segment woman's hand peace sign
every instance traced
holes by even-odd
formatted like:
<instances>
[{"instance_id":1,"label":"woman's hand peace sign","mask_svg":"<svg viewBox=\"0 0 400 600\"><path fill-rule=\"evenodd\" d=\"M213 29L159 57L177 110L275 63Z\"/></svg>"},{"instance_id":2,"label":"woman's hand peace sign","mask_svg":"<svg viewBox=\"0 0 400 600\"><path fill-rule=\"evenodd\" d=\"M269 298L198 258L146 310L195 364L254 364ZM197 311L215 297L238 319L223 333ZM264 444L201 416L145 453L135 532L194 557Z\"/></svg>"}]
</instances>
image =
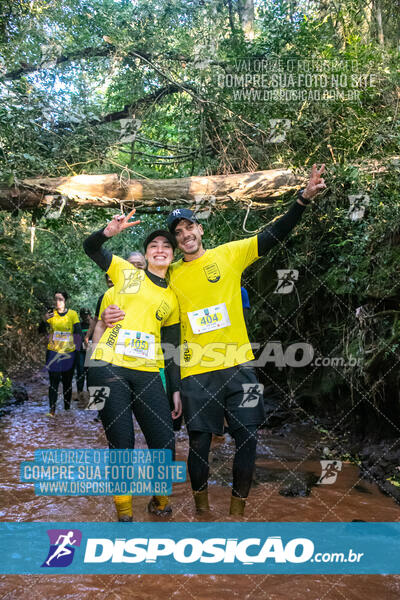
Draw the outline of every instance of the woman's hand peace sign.
<instances>
[{"instance_id":1,"label":"woman's hand peace sign","mask_svg":"<svg viewBox=\"0 0 400 600\"><path fill-rule=\"evenodd\" d=\"M135 213L136 209L135 208L127 215L115 215L111 221L107 225L103 232L106 237L111 237L119 233L128 228L140 223L140 219L129 223L129 221Z\"/></svg>"}]
</instances>

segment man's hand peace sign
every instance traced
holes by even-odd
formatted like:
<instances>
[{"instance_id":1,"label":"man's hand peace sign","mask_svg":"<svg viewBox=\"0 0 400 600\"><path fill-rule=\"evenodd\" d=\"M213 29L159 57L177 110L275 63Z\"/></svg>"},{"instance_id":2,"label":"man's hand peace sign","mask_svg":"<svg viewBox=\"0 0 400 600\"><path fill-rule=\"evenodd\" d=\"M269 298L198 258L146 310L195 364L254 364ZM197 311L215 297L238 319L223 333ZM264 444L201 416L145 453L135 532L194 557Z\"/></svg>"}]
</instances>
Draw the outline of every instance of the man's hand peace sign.
<instances>
[{"instance_id":1,"label":"man's hand peace sign","mask_svg":"<svg viewBox=\"0 0 400 600\"><path fill-rule=\"evenodd\" d=\"M309 180L306 187L303 192L302 195L304 199L310 199L312 198L321 191L326 188L326 185L322 175L325 169L325 165L322 164L319 170L316 164L313 164Z\"/></svg>"},{"instance_id":2,"label":"man's hand peace sign","mask_svg":"<svg viewBox=\"0 0 400 600\"><path fill-rule=\"evenodd\" d=\"M137 209L133 209L128 215L115 215L111 221L107 225L103 232L106 237L111 237L118 234L124 230L137 224L140 223L140 219L129 223L129 221L135 213Z\"/></svg>"}]
</instances>

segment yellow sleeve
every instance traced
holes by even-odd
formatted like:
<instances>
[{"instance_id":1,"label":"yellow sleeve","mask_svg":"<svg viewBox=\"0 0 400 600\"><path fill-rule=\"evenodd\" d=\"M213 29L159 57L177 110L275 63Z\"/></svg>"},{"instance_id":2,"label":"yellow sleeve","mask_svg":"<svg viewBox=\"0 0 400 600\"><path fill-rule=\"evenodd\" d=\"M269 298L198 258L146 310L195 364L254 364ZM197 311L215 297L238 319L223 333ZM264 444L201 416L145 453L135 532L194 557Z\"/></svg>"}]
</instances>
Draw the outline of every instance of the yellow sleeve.
<instances>
[{"instance_id":1,"label":"yellow sleeve","mask_svg":"<svg viewBox=\"0 0 400 600\"><path fill-rule=\"evenodd\" d=\"M70 310L71 313L70 318L71 324L73 328L73 325L79 323L79 318L75 310Z\"/></svg>"},{"instance_id":2,"label":"yellow sleeve","mask_svg":"<svg viewBox=\"0 0 400 600\"><path fill-rule=\"evenodd\" d=\"M174 293L174 300L173 304L172 309L166 320L164 321L163 326L168 326L173 325L179 323L179 307L178 302Z\"/></svg>"},{"instance_id":3,"label":"yellow sleeve","mask_svg":"<svg viewBox=\"0 0 400 600\"><path fill-rule=\"evenodd\" d=\"M118 256L114 255L113 254L111 263L107 273L111 279L114 285L117 285L120 279L123 278L123 270L128 268L129 269L134 269L135 267L130 263L124 259Z\"/></svg>"},{"instance_id":4,"label":"yellow sleeve","mask_svg":"<svg viewBox=\"0 0 400 600\"><path fill-rule=\"evenodd\" d=\"M113 291L114 293L114 288L109 288L105 293L102 300L99 312L99 320L101 320L101 316L103 312L109 305L113 303L114 296Z\"/></svg>"},{"instance_id":5,"label":"yellow sleeve","mask_svg":"<svg viewBox=\"0 0 400 600\"><path fill-rule=\"evenodd\" d=\"M258 239L256 235L251 237L227 243L222 246L228 253L229 261L233 268L236 268L242 272L249 266L259 258L258 251Z\"/></svg>"}]
</instances>

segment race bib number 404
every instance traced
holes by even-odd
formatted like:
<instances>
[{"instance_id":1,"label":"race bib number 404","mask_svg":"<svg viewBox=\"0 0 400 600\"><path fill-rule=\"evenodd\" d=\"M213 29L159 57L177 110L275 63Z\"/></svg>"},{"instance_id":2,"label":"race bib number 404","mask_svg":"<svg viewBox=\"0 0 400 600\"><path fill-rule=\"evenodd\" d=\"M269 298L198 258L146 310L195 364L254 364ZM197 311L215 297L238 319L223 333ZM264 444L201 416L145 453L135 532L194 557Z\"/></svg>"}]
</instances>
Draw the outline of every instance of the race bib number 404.
<instances>
[{"instance_id":1,"label":"race bib number 404","mask_svg":"<svg viewBox=\"0 0 400 600\"><path fill-rule=\"evenodd\" d=\"M225 303L220 304L187 313L191 326L192 330L194 334L199 334L227 327L231 324Z\"/></svg>"},{"instance_id":2,"label":"race bib number 404","mask_svg":"<svg viewBox=\"0 0 400 600\"><path fill-rule=\"evenodd\" d=\"M115 348L115 352L126 356L140 358L155 359L155 335L149 334L133 330L121 329L119 332Z\"/></svg>"}]
</instances>

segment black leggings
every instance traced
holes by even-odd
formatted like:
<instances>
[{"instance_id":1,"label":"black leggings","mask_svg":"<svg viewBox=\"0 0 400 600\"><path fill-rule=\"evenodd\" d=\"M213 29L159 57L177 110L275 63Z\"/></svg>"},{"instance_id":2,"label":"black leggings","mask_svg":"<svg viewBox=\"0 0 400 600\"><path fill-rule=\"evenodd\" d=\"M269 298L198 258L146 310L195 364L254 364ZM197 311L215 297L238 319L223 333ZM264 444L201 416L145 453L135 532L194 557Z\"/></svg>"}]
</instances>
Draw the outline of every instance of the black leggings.
<instances>
[{"instance_id":1,"label":"black leggings","mask_svg":"<svg viewBox=\"0 0 400 600\"><path fill-rule=\"evenodd\" d=\"M50 411L54 412L55 411L58 394L58 388L60 381L62 381L63 389L64 407L67 411L70 407L72 394L72 383L74 368L70 369L70 370L62 372L55 372L49 371L49 379L50 383L49 392L49 401Z\"/></svg>"},{"instance_id":2,"label":"black leggings","mask_svg":"<svg viewBox=\"0 0 400 600\"><path fill-rule=\"evenodd\" d=\"M247 498L250 488L253 474L256 455L257 435L257 425L238 428L230 433L235 441L236 449L233 464L233 482L232 495L241 498ZM208 457L212 438L212 434L207 432L193 431L189 431L189 438L190 447L188 461L188 469L191 481L193 491L200 491L206 488L209 472Z\"/></svg>"},{"instance_id":3,"label":"black leggings","mask_svg":"<svg viewBox=\"0 0 400 600\"><path fill-rule=\"evenodd\" d=\"M70 369L69 371L62 371L61 373L50 371L49 372L50 385L49 390L49 399L50 409L53 413L56 409L57 400L58 392L58 388L61 380L63 385L64 407L66 411L71 407L72 387L72 379L74 375L74 369Z\"/></svg>"},{"instance_id":4,"label":"black leggings","mask_svg":"<svg viewBox=\"0 0 400 600\"><path fill-rule=\"evenodd\" d=\"M105 366L90 366L88 374L88 386L104 386L109 394L104 406L99 413L109 445L109 449L117 449L134 448L135 440L132 411L136 418L146 440L149 449L171 449L174 460L175 443L170 406L159 373L136 370L117 366L110 364Z\"/></svg>"},{"instance_id":5,"label":"black leggings","mask_svg":"<svg viewBox=\"0 0 400 600\"><path fill-rule=\"evenodd\" d=\"M87 378L87 373L88 369L85 367L86 351L77 351L76 358L76 373L77 391L82 392L84 387L85 381Z\"/></svg>"}]
</instances>

